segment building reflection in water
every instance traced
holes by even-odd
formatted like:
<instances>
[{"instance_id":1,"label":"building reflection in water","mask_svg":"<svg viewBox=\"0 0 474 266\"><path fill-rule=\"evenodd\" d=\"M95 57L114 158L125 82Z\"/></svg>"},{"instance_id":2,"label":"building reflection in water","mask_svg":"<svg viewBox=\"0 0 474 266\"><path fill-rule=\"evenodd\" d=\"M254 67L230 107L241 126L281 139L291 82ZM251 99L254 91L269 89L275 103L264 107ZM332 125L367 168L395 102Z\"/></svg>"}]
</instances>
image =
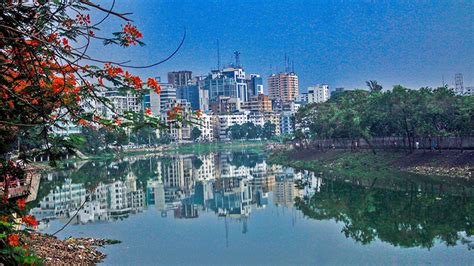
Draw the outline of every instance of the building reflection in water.
<instances>
[{"instance_id":1,"label":"building reflection in water","mask_svg":"<svg viewBox=\"0 0 474 266\"><path fill-rule=\"evenodd\" d=\"M99 182L89 194L84 184L80 183L73 183L71 179L64 179L63 184L52 189L31 212L41 220L46 221L52 219L68 219L73 216L77 209L86 200L86 195L90 194L90 199L79 212L74 222L83 223L121 219L125 218L132 213L141 212L145 206L153 207L160 211L162 218L171 215L177 219L188 219L197 218L203 212L214 212L217 216L245 222L243 232L246 233L246 222L251 213L252 209L265 208L269 203L270 196L274 204L286 207L293 207L295 197L308 196L316 190L320 181L308 172L296 172L292 169L267 164L263 158L248 157L252 154L224 152L198 155L175 155L171 157L143 158L143 160L153 160L153 177L147 179L143 182L137 180L140 170L129 166L125 168L121 178L114 179L109 182ZM295 185L295 180L304 178L308 180L314 180L304 189L298 189ZM130 165L134 162L126 162Z\"/></svg>"}]
</instances>

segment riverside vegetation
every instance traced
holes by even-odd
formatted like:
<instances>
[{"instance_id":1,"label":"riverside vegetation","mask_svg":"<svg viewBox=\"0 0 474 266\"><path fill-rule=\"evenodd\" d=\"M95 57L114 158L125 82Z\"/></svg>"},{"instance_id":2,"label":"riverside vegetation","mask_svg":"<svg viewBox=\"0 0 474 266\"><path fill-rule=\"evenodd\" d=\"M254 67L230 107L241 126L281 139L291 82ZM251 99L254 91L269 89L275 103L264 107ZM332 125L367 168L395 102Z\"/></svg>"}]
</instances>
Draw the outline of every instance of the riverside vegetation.
<instances>
[{"instance_id":1,"label":"riverside vegetation","mask_svg":"<svg viewBox=\"0 0 474 266\"><path fill-rule=\"evenodd\" d=\"M433 89L426 87L414 90L398 85L391 90L383 92L381 86L373 81L370 85L371 91L362 90L344 91L339 93L330 98L327 102L307 105L299 110L296 116L296 123L300 128L296 133L297 139L306 146L311 143L320 149L349 144L351 149L357 149L363 140L370 150L376 153L376 149L386 149L400 148L410 152L419 149L443 149L443 138L450 138L449 148L456 147L462 151L464 147L463 142L474 135L474 96L458 96L450 89L443 87ZM469 146L473 148L472 141Z\"/></svg>"},{"instance_id":2,"label":"riverside vegetation","mask_svg":"<svg viewBox=\"0 0 474 266\"><path fill-rule=\"evenodd\" d=\"M388 91L382 92L382 87L374 81L368 82L371 91L357 90L340 92L326 102L308 105L300 109L296 116L296 123L300 128L295 134L294 149L274 152L269 161L279 164L317 171L331 171L347 177L362 176L397 177L402 171L428 175L455 177L471 180L474 158L474 152L464 150L474 148L472 141L474 134L474 96L458 96L446 87L411 90L399 85Z\"/></svg>"}]
</instances>

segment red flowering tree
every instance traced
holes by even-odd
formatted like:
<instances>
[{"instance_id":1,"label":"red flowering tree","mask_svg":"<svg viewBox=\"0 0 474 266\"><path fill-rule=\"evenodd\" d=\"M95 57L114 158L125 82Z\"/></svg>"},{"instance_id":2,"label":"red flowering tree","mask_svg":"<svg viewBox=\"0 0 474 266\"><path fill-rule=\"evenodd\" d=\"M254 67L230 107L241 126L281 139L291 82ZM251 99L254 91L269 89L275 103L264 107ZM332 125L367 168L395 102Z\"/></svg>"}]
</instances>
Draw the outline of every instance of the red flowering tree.
<instances>
[{"instance_id":1,"label":"red flowering tree","mask_svg":"<svg viewBox=\"0 0 474 266\"><path fill-rule=\"evenodd\" d=\"M43 149L52 154L70 145L66 139L52 141L50 136L53 129L71 125L108 128L112 130L119 127L148 126L156 128L165 128L170 127L148 109L140 113L117 113L111 102L103 96L104 92L111 89L142 95L151 91L160 93L160 86L154 78L143 78L133 74L131 70L135 68L154 67L162 62L144 66L136 66L128 63L114 62L92 57L88 53L89 45L96 40L106 45L116 45L124 47L142 45L142 34L126 15L117 13L85 0L73 1L65 0L48 1L44 0L30 1L34 4L17 4L25 1L10 1L0 2L0 72L0 164L1 182L10 179L21 179L25 174L19 166L7 160L5 155L16 147L11 147L20 136L28 138L41 137L44 141ZM1 247L12 251L10 259L17 258L13 255L25 254L14 249L22 243L17 233L12 233L13 215L21 216L19 211L23 209L20 204L7 210L0 227ZM100 26L110 16L117 16L123 20L123 25L117 25L118 30L110 36L100 36ZM167 113L174 124L193 119L190 114L185 114L177 107ZM97 9L103 12L103 18L95 22L91 20L89 9ZM27 216L19 222L29 225L34 224L32 217ZM107 108L112 115L105 116L98 109ZM28 150L22 150L19 156L27 159ZM30 135L33 128L38 135ZM184 36L177 51L184 41ZM6 235L1 230L11 233Z\"/></svg>"}]
</instances>

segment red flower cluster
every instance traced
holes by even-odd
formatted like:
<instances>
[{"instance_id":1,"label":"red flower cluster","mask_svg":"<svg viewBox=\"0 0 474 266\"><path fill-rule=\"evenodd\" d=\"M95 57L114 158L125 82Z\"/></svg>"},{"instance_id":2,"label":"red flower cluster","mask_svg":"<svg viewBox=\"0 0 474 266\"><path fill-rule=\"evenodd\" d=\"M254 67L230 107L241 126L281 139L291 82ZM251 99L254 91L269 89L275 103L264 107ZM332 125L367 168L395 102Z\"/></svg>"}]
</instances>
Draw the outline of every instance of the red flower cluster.
<instances>
[{"instance_id":1,"label":"red flower cluster","mask_svg":"<svg viewBox=\"0 0 474 266\"><path fill-rule=\"evenodd\" d=\"M30 215L27 216L23 216L22 218L23 224L24 222L26 226L33 227L35 230L38 224L38 222L34 216Z\"/></svg>"},{"instance_id":2,"label":"red flower cluster","mask_svg":"<svg viewBox=\"0 0 474 266\"><path fill-rule=\"evenodd\" d=\"M124 34L125 32L125 36L123 39L125 47L126 46L130 46L130 44L136 45L138 39L143 38L143 37L142 33L138 30L136 26L134 26L129 23L127 23L123 29Z\"/></svg>"},{"instance_id":3,"label":"red flower cluster","mask_svg":"<svg viewBox=\"0 0 474 266\"><path fill-rule=\"evenodd\" d=\"M71 45L70 47L69 42L67 38L64 38L63 37L62 42L64 49L69 50L71 50Z\"/></svg>"},{"instance_id":4,"label":"red flower cluster","mask_svg":"<svg viewBox=\"0 0 474 266\"><path fill-rule=\"evenodd\" d=\"M15 247L19 245L19 236L16 234L10 234L9 236L8 234L7 240L9 245Z\"/></svg>"},{"instance_id":5,"label":"red flower cluster","mask_svg":"<svg viewBox=\"0 0 474 266\"><path fill-rule=\"evenodd\" d=\"M199 109L195 111L195 114L197 118L200 118L202 114L202 110L200 109Z\"/></svg>"},{"instance_id":6,"label":"red flower cluster","mask_svg":"<svg viewBox=\"0 0 474 266\"><path fill-rule=\"evenodd\" d=\"M175 119L182 110L182 109L179 105L175 105L177 106L174 106L172 110L168 110L167 112L168 118L168 120L172 120Z\"/></svg>"},{"instance_id":7,"label":"red flower cluster","mask_svg":"<svg viewBox=\"0 0 474 266\"><path fill-rule=\"evenodd\" d=\"M80 118L77 122L77 124L82 125L88 125L88 122L84 119Z\"/></svg>"},{"instance_id":8,"label":"red flower cluster","mask_svg":"<svg viewBox=\"0 0 474 266\"><path fill-rule=\"evenodd\" d=\"M131 75L127 70L124 75L125 82L129 85L131 85L137 90L142 88L142 81L140 77L138 76Z\"/></svg>"},{"instance_id":9,"label":"red flower cluster","mask_svg":"<svg viewBox=\"0 0 474 266\"><path fill-rule=\"evenodd\" d=\"M148 108L145 109L145 114L150 116L151 114L152 116L152 113L150 109Z\"/></svg>"},{"instance_id":10,"label":"red flower cluster","mask_svg":"<svg viewBox=\"0 0 474 266\"><path fill-rule=\"evenodd\" d=\"M17 206L21 209L19 210L23 210L26 205L26 200L23 198L21 198L17 200Z\"/></svg>"},{"instance_id":11,"label":"red flower cluster","mask_svg":"<svg viewBox=\"0 0 474 266\"><path fill-rule=\"evenodd\" d=\"M147 86L152 89L158 94L160 94L161 90L161 88L157 81L156 80L152 78L148 78L147 81Z\"/></svg>"},{"instance_id":12,"label":"red flower cluster","mask_svg":"<svg viewBox=\"0 0 474 266\"><path fill-rule=\"evenodd\" d=\"M175 117L175 113L174 113L170 110L167 111L168 119L169 120L173 120Z\"/></svg>"},{"instance_id":13,"label":"red flower cluster","mask_svg":"<svg viewBox=\"0 0 474 266\"><path fill-rule=\"evenodd\" d=\"M133 85L137 90L142 88L142 81L140 77L138 76L132 76L131 80Z\"/></svg>"},{"instance_id":14,"label":"red flower cluster","mask_svg":"<svg viewBox=\"0 0 474 266\"><path fill-rule=\"evenodd\" d=\"M53 42L57 43L58 35L58 33L51 33L48 37L47 41L50 43L54 43Z\"/></svg>"},{"instance_id":15,"label":"red flower cluster","mask_svg":"<svg viewBox=\"0 0 474 266\"><path fill-rule=\"evenodd\" d=\"M85 15L81 14L77 14L79 15L76 15L76 23L84 26L91 23L90 16L89 14Z\"/></svg>"},{"instance_id":16,"label":"red flower cluster","mask_svg":"<svg viewBox=\"0 0 474 266\"><path fill-rule=\"evenodd\" d=\"M115 77L120 74L123 74L124 72L122 68L120 67L115 67L110 64L111 63L106 63L104 66L104 70L106 70L108 75L111 77Z\"/></svg>"},{"instance_id":17,"label":"red flower cluster","mask_svg":"<svg viewBox=\"0 0 474 266\"><path fill-rule=\"evenodd\" d=\"M71 19L64 19L66 20L62 21L62 25L66 27L67 29L71 29L73 24L73 20Z\"/></svg>"}]
</instances>

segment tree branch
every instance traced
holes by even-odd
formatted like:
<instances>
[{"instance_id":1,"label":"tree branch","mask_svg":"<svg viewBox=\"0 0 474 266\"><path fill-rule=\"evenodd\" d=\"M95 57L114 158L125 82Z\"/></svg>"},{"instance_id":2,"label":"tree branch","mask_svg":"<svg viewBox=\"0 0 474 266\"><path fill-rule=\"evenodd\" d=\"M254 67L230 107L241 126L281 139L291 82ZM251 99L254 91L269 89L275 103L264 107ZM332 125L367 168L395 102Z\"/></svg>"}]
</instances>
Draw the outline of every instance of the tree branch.
<instances>
[{"instance_id":1,"label":"tree branch","mask_svg":"<svg viewBox=\"0 0 474 266\"><path fill-rule=\"evenodd\" d=\"M132 22L134 21L126 17L126 15L129 15L133 13L125 13L121 14L113 11L111 9L107 9L102 7L87 0L80 0L80 2L84 4L100 10L116 16L126 21L128 21Z\"/></svg>"}]
</instances>

